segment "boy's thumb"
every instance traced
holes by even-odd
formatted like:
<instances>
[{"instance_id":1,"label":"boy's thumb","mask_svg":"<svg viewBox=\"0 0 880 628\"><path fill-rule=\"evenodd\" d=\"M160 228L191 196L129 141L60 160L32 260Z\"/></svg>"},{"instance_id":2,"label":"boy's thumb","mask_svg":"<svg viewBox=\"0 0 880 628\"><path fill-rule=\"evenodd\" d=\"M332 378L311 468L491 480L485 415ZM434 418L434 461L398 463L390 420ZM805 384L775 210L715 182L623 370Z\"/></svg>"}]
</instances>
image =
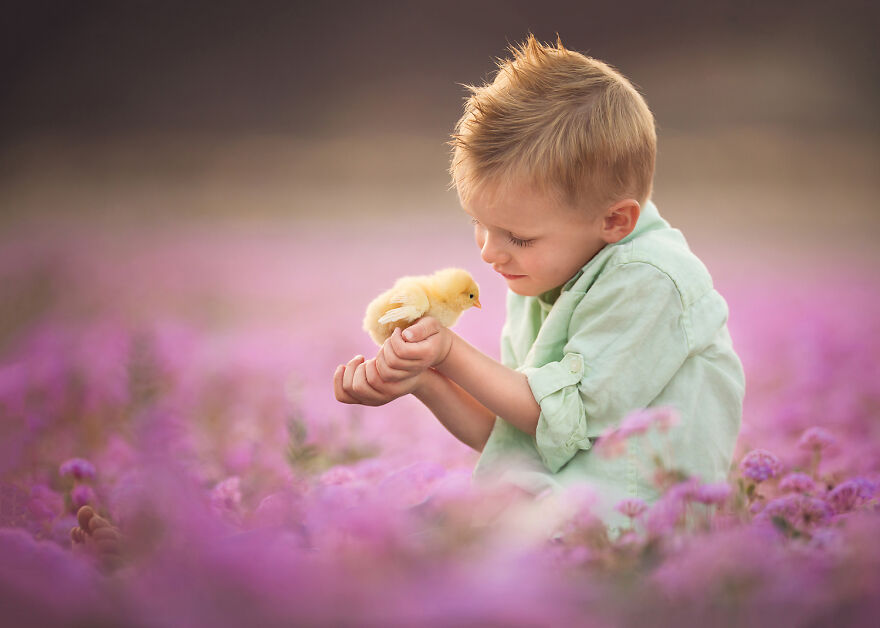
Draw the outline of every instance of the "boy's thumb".
<instances>
[{"instance_id":1,"label":"boy's thumb","mask_svg":"<svg viewBox=\"0 0 880 628\"><path fill-rule=\"evenodd\" d=\"M432 317L423 317L402 332L404 339L409 342L418 342L438 332L439 330L439 322Z\"/></svg>"}]
</instances>

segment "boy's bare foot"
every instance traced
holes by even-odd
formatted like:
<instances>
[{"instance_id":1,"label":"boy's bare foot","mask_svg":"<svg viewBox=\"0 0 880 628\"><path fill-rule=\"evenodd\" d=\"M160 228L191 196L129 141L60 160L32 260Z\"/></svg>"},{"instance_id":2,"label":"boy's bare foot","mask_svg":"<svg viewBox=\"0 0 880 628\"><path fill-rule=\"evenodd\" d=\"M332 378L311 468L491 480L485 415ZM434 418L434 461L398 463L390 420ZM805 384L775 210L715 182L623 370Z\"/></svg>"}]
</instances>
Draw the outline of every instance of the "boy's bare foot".
<instances>
[{"instance_id":1,"label":"boy's bare foot","mask_svg":"<svg viewBox=\"0 0 880 628\"><path fill-rule=\"evenodd\" d=\"M97 514L91 506L85 505L80 508L77 514L79 526L71 529L70 535L74 548L82 548L94 556L102 569L109 572L119 568L122 564L122 536L118 528L114 526L107 520Z\"/></svg>"}]
</instances>

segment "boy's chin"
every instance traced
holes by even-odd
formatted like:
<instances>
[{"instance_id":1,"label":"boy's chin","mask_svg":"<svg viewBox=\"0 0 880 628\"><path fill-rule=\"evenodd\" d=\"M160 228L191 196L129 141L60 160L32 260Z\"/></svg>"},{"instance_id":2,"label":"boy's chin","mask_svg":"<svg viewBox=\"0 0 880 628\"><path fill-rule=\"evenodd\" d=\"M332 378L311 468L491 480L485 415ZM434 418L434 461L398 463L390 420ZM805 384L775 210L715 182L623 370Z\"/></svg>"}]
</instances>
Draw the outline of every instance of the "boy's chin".
<instances>
[{"instance_id":1,"label":"boy's chin","mask_svg":"<svg viewBox=\"0 0 880 628\"><path fill-rule=\"evenodd\" d=\"M532 282L530 282L519 280L506 280L507 285L511 291L518 295L528 297L538 297L554 289L541 285L537 285Z\"/></svg>"},{"instance_id":2,"label":"boy's chin","mask_svg":"<svg viewBox=\"0 0 880 628\"><path fill-rule=\"evenodd\" d=\"M543 291L527 285L522 285L526 282L521 282L517 280L506 280L507 285L512 292L521 296L526 296L530 297L537 296L543 292Z\"/></svg>"}]
</instances>

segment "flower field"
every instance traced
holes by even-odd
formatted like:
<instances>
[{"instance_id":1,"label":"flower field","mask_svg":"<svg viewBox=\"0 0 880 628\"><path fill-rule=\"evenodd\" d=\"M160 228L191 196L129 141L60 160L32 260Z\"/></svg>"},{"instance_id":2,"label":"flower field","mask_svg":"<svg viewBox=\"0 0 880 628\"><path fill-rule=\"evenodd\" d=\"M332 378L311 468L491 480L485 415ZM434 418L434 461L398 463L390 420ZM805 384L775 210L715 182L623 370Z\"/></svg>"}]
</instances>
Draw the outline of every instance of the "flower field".
<instances>
[{"instance_id":1,"label":"flower field","mask_svg":"<svg viewBox=\"0 0 880 628\"><path fill-rule=\"evenodd\" d=\"M421 404L407 397L377 409L338 404L330 384L335 365L376 350L359 326L366 302L398 277L455 265L471 269L481 286L482 311L467 311L455 329L476 346L496 356L505 289L481 264L465 225L418 218L418 224L280 220L135 224L107 219L83 226L61 222L21 224L0 237L0 600L5 625L145 626L433 625L482 626L876 625L880 602L880 306L875 279L848 266L816 273L763 272L759 261L705 260L731 309L730 330L746 369L747 389L743 425L728 484L706 485L677 473L668 457L656 471L665 495L653 506L632 499L618 505L632 525L611 536L590 513L590 488L532 501L499 490L476 491L469 478L478 454L452 438ZM635 414L605 439L604 456L632 435L665 428L669 414ZM78 509L86 504L115 529L102 541L88 532L73 543Z\"/></svg>"}]
</instances>

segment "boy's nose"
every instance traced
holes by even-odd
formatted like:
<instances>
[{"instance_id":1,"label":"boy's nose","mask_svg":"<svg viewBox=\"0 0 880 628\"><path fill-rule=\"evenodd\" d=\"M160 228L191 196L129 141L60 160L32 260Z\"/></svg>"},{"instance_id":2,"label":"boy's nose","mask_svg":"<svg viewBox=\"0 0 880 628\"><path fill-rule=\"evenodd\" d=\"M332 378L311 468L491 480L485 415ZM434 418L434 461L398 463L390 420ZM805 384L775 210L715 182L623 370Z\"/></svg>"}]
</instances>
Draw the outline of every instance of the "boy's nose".
<instances>
[{"instance_id":1,"label":"boy's nose","mask_svg":"<svg viewBox=\"0 0 880 628\"><path fill-rule=\"evenodd\" d=\"M488 264L492 264L505 261L509 256L501 248L496 245L495 238L491 237L487 234L482 242L481 251L481 259Z\"/></svg>"}]
</instances>

